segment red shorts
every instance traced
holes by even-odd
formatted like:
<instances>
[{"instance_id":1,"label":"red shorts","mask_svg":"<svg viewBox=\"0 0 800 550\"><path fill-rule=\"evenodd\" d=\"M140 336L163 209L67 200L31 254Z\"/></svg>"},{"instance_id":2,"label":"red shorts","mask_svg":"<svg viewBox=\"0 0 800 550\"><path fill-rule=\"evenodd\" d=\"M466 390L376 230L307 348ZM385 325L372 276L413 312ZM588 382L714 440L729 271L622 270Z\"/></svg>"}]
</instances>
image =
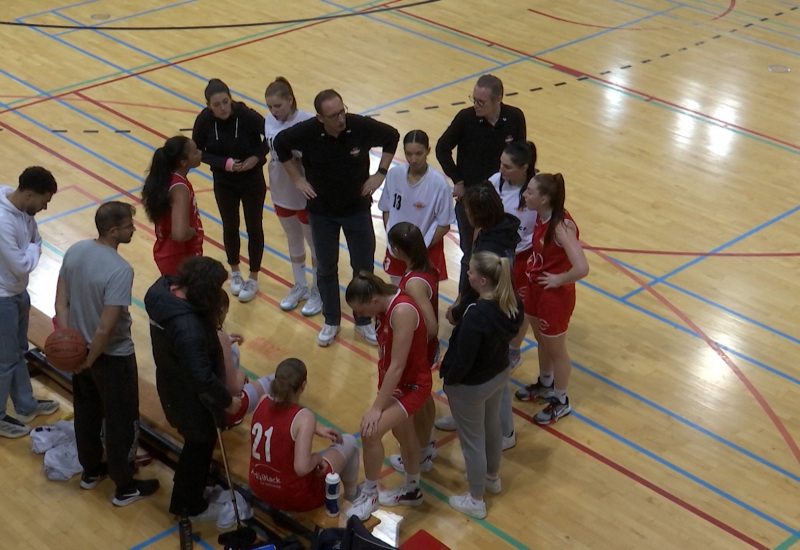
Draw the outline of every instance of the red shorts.
<instances>
[{"instance_id":1,"label":"red shorts","mask_svg":"<svg viewBox=\"0 0 800 550\"><path fill-rule=\"evenodd\" d=\"M538 327L541 334L548 336L559 336L567 331L570 319L575 306L575 283L552 289L545 290L536 282L529 282L527 298L524 303L525 313L538 319Z\"/></svg>"},{"instance_id":2,"label":"red shorts","mask_svg":"<svg viewBox=\"0 0 800 550\"><path fill-rule=\"evenodd\" d=\"M250 405L250 400L249 396L246 391L242 391L239 396L241 399L241 405L239 409L236 413L231 414L227 414L227 425L229 428L240 424L248 412Z\"/></svg>"},{"instance_id":3,"label":"red shorts","mask_svg":"<svg viewBox=\"0 0 800 550\"><path fill-rule=\"evenodd\" d=\"M532 253L532 247L515 256L513 267L512 279L514 291L524 302L527 292L528 280L526 270L528 260Z\"/></svg>"},{"instance_id":4,"label":"red shorts","mask_svg":"<svg viewBox=\"0 0 800 550\"><path fill-rule=\"evenodd\" d=\"M432 382L424 387L417 385L412 385L402 384L393 391L392 396L400 405L405 411L408 417L413 416L416 412L420 410L431 394Z\"/></svg>"},{"instance_id":5,"label":"red shorts","mask_svg":"<svg viewBox=\"0 0 800 550\"><path fill-rule=\"evenodd\" d=\"M446 263L444 253L444 247L443 240L440 241L428 249L428 256L432 263L439 273L438 281L443 281L448 279ZM407 266L404 262L392 256L387 248L383 265L384 269L388 275L400 277L406 273Z\"/></svg>"},{"instance_id":6,"label":"red shorts","mask_svg":"<svg viewBox=\"0 0 800 550\"><path fill-rule=\"evenodd\" d=\"M305 225L309 225L308 213L305 209L301 210L293 210L282 207L278 205L274 205L276 215L280 218L286 218L290 217L297 216L300 221Z\"/></svg>"}]
</instances>

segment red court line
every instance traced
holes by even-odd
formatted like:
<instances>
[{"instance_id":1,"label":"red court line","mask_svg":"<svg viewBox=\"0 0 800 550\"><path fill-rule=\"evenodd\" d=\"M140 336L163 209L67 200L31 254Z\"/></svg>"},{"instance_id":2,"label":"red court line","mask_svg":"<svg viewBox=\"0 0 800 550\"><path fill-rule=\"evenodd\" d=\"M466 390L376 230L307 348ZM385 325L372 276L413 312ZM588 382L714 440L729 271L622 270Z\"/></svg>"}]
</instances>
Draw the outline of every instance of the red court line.
<instances>
[{"instance_id":1,"label":"red court line","mask_svg":"<svg viewBox=\"0 0 800 550\"><path fill-rule=\"evenodd\" d=\"M762 550L769 550L769 548L729 525L707 513L674 494L639 475L609 458L549 426L540 425L535 423L532 416L514 406L513 411L516 415L525 420L535 427L541 429L554 436L578 450L620 473L626 477L652 491L682 508L755 548ZM433 392L434 398L443 403L448 404L447 398L439 393ZM445 443L450 441L452 434L445 437ZM437 447L441 446L437 440Z\"/></svg>"},{"instance_id":2,"label":"red court line","mask_svg":"<svg viewBox=\"0 0 800 550\"><path fill-rule=\"evenodd\" d=\"M147 104L132 102L109 100L102 100L100 103L112 105L119 105L133 107L137 107L160 110L173 111L197 114L197 109L192 109L166 106L151 104ZM22 95L8 95L0 94L0 98L5 99L34 99L41 98L38 96ZM62 97L62 101L73 102L84 101L86 100Z\"/></svg>"},{"instance_id":3,"label":"red court line","mask_svg":"<svg viewBox=\"0 0 800 550\"><path fill-rule=\"evenodd\" d=\"M93 179L118 192L137 204L141 204L141 199L123 188L115 184L49 147L43 144L4 122L0 120L0 127L19 137L63 162L84 173ZM337 342L352 351L371 362L375 362L375 356L362 350L349 341L339 338ZM299 313L292 311L287 313L317 331L322 327ZM262 267L260 271L270 277L288 287L292 286L288 281ZM279 302L265 294L259 291L258 296L270 304L279 308ZM95 202L102 203L102 199L91 194L79 187L74 188ZM224 250L224 245L206 235L204 240L220 250ZM142 229L150 234L154 235L154 230L148 225L136 222L137 227ZM352 317L342 312L342 317L352 321ZM248 261L244 256L240 256L241 261Z\"/></svg>"},{"instance_id":4,"label":"red court line","mask_svg":"<svg viewBox=\"0 0 800 550\"><path fill-rule=\"evenodd\" d=\"M788 430L767 401L745 374L723 350L686 314L641 278L603 253L595 250L596 254L631 279L682 320L684 324L698 335L722 360L740 380L761 407L783 438L796 460L800 463L800 450Z\"/></svg>"},{"instance_id":5,"label":"red court line","mask_svg":"<svg viewBox=\"0 0 800 550\"><path fill-rule=\"evenodd\" d=\"M206 57L266 40L272 38L288 34L299 30L303 30L332 20L334 19L325 19L289 29L273 34L249 40L241 43L223 47L179 60L167 63L107 80L53 95L48 96L32 102L0 110L0 115L45 102L75 93L84 91L156 71L169 67L175 66ZM390 0L383 3L374 5L357 11L366 12L395 3L401 0Z\"/></svg>"},{"instance_id":6,"label":"red court line","mask_svg":"<svg viewBox=\"0 0 800 550\"><path fill-rule=\"evenodd\" d=\"M482 42L488 46L495 46L505 50L548 65L555 70L574 77L584 77L592 80L643 98L647 101L655 102L672 108L680 112L687 113L712 122L724 128L733 128L747 134L761 138L779 144L796 151L800 151L800 146L742 126L725 121L702 112L685 107L672 102L632 88L604 79L594 75L553 62L543 58L468 32L430 19L401 10L396 10L407 16L476 40Z\"/></svg>"},{"instance_id":7,"label":"red court line","mask_svg":"<svg viewBox=\"0 0 800 550\"><path fill-rule=\"evenodd\" d=\"M671 251L623 248L599 247L592 246L582 243L583 249L598 252L606 252L657 255L680 256L707 257L727 257L762 258L795 257L800 256L800 252L787 252L783 253L777 252L755 253L708 252L676 251Z\"/></svg>"},{"instance_id":8,"label":"red court line","mask_svg":"<svg viewBox=\"0 0 800 550\"><path fill-rule=\"evenodd\" d=\"M657 30L650 28L637 28L631 27L609 26L604 26L580 22L573 20L565 19L529 8L528 11L548 18L567 23L582 26L601 29L618 30L631 30L635 31L650 30Z\"/></svg>"},{"instance_id":9,"label":"red court line","mask_svg":"<svg viewBox=\"0 0 800 550\"><path fill-rule=\"evenodd\" d=\"M712 21L725 17L735 8L736 4L736 0L730 0L729 6L725 11L713 18L712 17Z\"/></svg>"}]
</instances>

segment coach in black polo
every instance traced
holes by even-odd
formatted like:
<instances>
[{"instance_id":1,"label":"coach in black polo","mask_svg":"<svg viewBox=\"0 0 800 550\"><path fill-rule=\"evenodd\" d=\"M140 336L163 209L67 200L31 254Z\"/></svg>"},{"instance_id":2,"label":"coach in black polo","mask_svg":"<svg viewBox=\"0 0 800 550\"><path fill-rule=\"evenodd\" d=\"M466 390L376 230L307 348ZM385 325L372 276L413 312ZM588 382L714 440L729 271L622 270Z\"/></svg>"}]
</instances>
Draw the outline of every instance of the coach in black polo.
<instances>
[{"instance_id":1,"label":"coach in black polo","mask_svg":"<svg viewBox=\"0 0 800 550\"><path fill-rule=\"evenodd\" d=\"M527 140L526 122L523 112L518 108L502 103L504 93L502 81L494 75L486 74L478 79L472 94L473 105L458 112L437 143L436 156L444 172L454 183L455 208L463 257L459 291L468 286L466 275L472 248L474 230L467 218L461 199L466 188L480 183L499 171L500 156L509 142ZM457 160L453 160L453 149L457 149Z\"/></svg>"},{"instance_id":2,"label":"coach in black polo","mask_svg":"<svg viewBox=\"0 0 800 550\"><path fill-rule=\"evenodd\" d=\"M341 308L338 275L339 243L340 230L344 232L350 255L350 261L354 275L361 270L373 271L375 248L375 237L370 212L371 196L381 185L398 146L399 134L395 128L367 117L348 113L340 94L329 88L319 93L314 100L317 117L302 122L279 133L274 140L274 152L285 167L292 181L308 200L307 207L318 265L317 275L325 322L316 342L321 346L331 345L340 328ZM370 344L377 345L375 331L368 318L355 317L356 330ZM383 149L378 171L369 175L370 162L369 151L375 147ZM300 151L305 176L293 157L293 151Z\"/></svg>"}]
</instances>

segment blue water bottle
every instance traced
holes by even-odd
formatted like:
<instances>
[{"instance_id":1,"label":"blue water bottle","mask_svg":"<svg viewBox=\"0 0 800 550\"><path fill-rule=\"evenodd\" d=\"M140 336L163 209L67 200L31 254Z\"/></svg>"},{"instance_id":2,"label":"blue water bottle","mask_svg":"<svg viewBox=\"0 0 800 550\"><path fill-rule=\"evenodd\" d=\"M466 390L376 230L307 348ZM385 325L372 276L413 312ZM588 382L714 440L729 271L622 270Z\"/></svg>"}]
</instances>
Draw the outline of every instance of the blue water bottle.
<instances>
[{"instance_id":1,"label":"blue water bottle","mask_svg":"<svg viewBox=\"0 0 800 550\"><path fill-rule=\"evenodd\" d=\"M326 514L331 517L335 517L339 515L340 476L336 473L330 473L325 477L326 485Z\"/></svg>"}]
</instances>

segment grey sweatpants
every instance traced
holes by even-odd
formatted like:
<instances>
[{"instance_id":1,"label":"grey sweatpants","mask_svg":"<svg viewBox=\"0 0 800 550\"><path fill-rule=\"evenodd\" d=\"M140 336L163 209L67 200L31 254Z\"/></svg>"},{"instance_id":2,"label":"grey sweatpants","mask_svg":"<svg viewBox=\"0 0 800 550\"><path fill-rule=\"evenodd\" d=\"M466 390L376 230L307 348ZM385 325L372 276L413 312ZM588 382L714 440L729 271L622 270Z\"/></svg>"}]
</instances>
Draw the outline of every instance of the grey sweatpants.
<instances>
[{"instance_id":1,"label":"grey sweatpants","mask_svg":"<svg viewBox=\"0 0 800 550\"><path fill-rule=\"evenodd\" d=\"M510 370L506 369L492 379L480 385L444 385L444 391L448 398L452 414L454 418L466 464L468 480L471 494L478 497L483 496L485 489L486 474L499 472L502 449L502 435L500 416L501 402L504 387L508 386Z\"/></svg>"}]
</instances>

